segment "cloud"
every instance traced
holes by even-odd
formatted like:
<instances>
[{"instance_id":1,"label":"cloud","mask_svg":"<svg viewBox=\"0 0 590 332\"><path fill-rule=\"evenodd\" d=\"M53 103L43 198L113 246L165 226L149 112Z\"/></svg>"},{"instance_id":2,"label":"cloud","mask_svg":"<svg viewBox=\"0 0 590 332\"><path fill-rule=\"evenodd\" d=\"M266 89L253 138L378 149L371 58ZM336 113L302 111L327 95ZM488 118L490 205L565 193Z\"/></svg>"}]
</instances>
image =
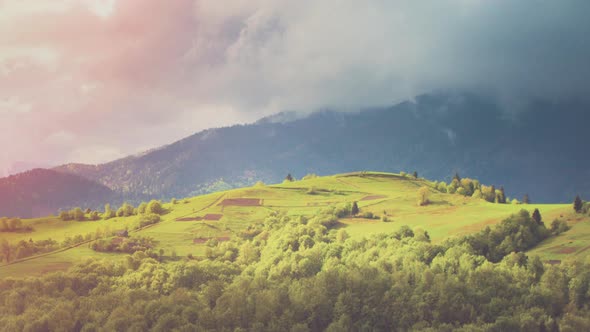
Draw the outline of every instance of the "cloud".
<instances>
[{"instance_id":1,"label":"cloud","mask_svg":"<svg viewBox=\"0 0 590 332\"><path fill-rule=\"evenodd\" d=\"M0 0L0 107L1 141L12 141L15 134L20 139L0 157L0 166L15 160L40 160L53 163L84 159L96 148L96 162L166 143L207 127L254 120L259 117L284 110L308 111L328 107L346 109L394 103L422 93L440 89L475 90L495 96L512 106L530 98L588 98L590 94L590 43L587 38L590 22L585 16L590 6L588 1L512 1L444 0L427 2L374 0L361 2L349 0L298 1L274 0L182 0L170 1L148 0ZM76 141L50 145L48 138L61 131L72 133Z\"/></svg>"}]
</instances>

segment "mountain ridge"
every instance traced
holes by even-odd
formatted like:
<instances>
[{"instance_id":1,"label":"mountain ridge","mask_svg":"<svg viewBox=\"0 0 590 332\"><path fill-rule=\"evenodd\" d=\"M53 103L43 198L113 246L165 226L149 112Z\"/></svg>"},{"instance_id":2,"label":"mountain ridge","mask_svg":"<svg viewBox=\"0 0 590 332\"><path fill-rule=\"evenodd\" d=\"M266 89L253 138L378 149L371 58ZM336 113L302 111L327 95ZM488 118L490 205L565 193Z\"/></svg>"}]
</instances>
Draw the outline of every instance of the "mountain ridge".
<instances>
[{"instance_id":1,"label":"mountain ridge","mask_svg":"<svg viewBox=\"0 0 590 332\"><path fill-rule=\"evenodd\" d=\"M327 110L306 114L287 112L252 123L204 130L167 145L100 165L70 164L52 168L58 172L77 175L103 185L120 195L121 200L137 201L146 198L168 199L210 192L222 188L250 185L260 180L267 183L280 182L288 172L299 178L308 173L332 174L364 169L376 169L393 172L417 170L420 174L435 179L449 181L454 172L504 186L519 199L527 192L535 202L568 202L577 194L590 195L590 182L579 179L590 179L590 156L583 155L584 142L590 140L584 124L590 123L589 106L582 102L534 102L511 119L494 100L474 94L441 94L423 95L393 106L369 108L361 112L342 112ZM580 175L574 179L567 173Z\"/></svg>"}]
</instances>

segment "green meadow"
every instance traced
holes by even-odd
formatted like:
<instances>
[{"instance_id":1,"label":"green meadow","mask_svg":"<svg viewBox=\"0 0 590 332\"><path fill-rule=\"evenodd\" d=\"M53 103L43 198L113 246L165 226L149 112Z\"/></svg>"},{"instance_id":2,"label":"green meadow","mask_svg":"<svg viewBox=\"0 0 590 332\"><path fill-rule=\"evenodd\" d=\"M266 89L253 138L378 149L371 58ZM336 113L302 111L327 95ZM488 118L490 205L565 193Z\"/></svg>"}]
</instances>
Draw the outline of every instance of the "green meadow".
<instances>
[{"instance_id":1,"label":"green meadow","mask_svg":"<svg viewBox=\"0 0 590 332\"><path fill-rule=\"evenodd\" d=\"M201 257L205 255L206 241L212 239L227 241L254 224L261 223L272 211L292 216L310 216L327 207L357 202L360 211L359 216L373 214L374 218L350 217L339 218L338 228L345 229L350 236L357 239L380 233L391 233L406 225L413 229L426 230L434 243L443 241L448 238L474 233L493 225L523 209L530 211L539 210L547 227L555 219L562 219L572 227L569 231L547 239L529 252L534 255L538 255L545 261L550 261L585 258L590 252L590 224L587 217L574 213L570 204L496 204L481 199L439 192L432 181L396 174L374 172L360 172L321 177L270 185L258 184L252 187L231 190L178 200L174 203L162 204L167 213L162 215L160 223L135 231L131 230L141 216L117 217L108 220L88 221L64 221L54 216L23 220L23 224L34 228L31 232L0 233L0 237L11 243L22 241L51 239L60 242L75 236L131 229L130 233L151 237L158 241L156 250L162 250L165 256L188 256ZM63 270L89 257L108 257L112 259L121 259L126 255L96 252L90 249L91 240L82 244L19 260L0 266L0 277L34 275ZM417 205L418 189L425 186L430 189L429 204L422 206Z\"/></svg>"}]
</instances>

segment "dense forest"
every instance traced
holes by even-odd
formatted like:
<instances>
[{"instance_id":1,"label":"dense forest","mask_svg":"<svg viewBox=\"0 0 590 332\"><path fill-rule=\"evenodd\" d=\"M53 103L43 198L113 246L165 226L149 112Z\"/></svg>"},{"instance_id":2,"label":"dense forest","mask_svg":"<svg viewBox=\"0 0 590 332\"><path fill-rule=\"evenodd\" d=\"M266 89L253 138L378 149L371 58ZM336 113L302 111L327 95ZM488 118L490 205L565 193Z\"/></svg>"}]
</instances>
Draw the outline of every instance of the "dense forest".
<instances>
[{"instance_id":1,"label":"dense forest","mask_svg":"<svg viewBox=\"0 0 590 332\"><path fill-rule=\"evenodd\" d=\"M119 260L91 259L68 270L39 277L0 280L0 331L39 331L52 330L75 331L191 331L200 330L233 331L383 331L398 330L439 331L590 331L590 264L572 261L556 265L543 264L538 257L527 257L523 251L560 231L558 225L546 226L537 210L532 214L525 210L506 219L496 226L466 237L455 237L438 244L432 243L426 231L402 226L397 232L376 235L358 240L349 238L349 234L335 222L337 210L331 207L312 217L291 217L274 213L228 242L209 241L206 256L201 258L153 255L149 246Z\"/></svg>"}]
</instances>

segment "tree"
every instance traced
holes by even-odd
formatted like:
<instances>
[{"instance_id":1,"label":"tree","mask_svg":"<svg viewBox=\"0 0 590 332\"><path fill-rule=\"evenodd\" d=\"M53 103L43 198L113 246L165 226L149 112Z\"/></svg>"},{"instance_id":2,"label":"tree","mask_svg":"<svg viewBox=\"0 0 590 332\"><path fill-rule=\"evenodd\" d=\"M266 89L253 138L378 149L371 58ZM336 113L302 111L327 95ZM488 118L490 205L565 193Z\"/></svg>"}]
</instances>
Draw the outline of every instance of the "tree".
<instances>
[{"instance_id":1,"label":"tree","mask_svg":"<svg viewBox=\"0 0 590 332\"><path fill-rule=\"evenodd\" d=\"M60 211L59 216L60 219L64 221L66 221L71 220L70 213L67 211Z\"/></svg>"},{"instance_id":2,"label":"tree","mask_svg":"<svg viewBox=\"0 0 590 332\"><path fill-rule=\"evenodd\" d=\"M6 262L10 262L11 254L12 251L10 245L6 239L2 239L2 240L0 243L0 250L5 258L6 260Z\"/></svg>"},{"instance_id":3,"label":"tree","mask_svg":"<svg viewBox=\"0 0 590 332\"><path fill-rule=\"evenodd\" d=\"M160 201L154 200L153 200L149 202L146 208L146 213L151 214L156 214L160 215L164 213L164 210Z\"/></svg>"},{"instance_id":4,"label":"tree","mask_svg":"<svg viewBox=\"0 0 590 332\"><path fill-rule=\"evenodd\" d=\"M412 175L413 175L413 177L417 179L418 178L418 174L417 171L414 171Z\"/></svg>"},{"instance_id":5,"label":"tree","mask_svg":"<svg viewBox=\"0 0 590 332\"><path fill-rule=\"evenodd\" d=\"M418 191L418 205L420 206L424 206L430 203L429 202L430 191L428 187L424 186L422 186Z\"/></svg>"},{"instance_id":6,"label":"tree","mask_svg":"<svg viewBox=\"0 0 590 332\"><path fill-rule=\"evenodd\" d=\"M134 207L130 204L125 202L117 211L116 215L118 216L116 217L123 217L132 216L134 213Z\"/></svg>"},{"instance_id":7,"label":"tree","mask_svg":"<svg viewBox=\"0 0 590 332\"><path fill-rule=\"evenodd\" d=\"M103 219L107 220L108 219L115 217L115 211L112 210L110 204L106 204L105 206L105 210L103 215Z\"/></svg>"},{"instance_id":8,"label":"tree","mask_svg":"<svg viewBox=\"0 0 590 332\"><path fill-rule=\"evenodd\" d=\"M294 180L294 179L290 173L286 176L285 180L289 182L293 182Z\"/></svg>"},{"instance_id":9,"label":"tree","mask_svg":"<svg viewBox=\"0 0 590 332\"><path fill-rule=\"evenodd\" d=\"M532 215L532 218L539 226L542 222L542 218L540 213L538 209L535 209Z\"/></svg>"},{"instance_id":10,"label":"tree","mask_svg":"<svg viewBox=\"0 0 590 332\"><path fill-rule=\"evenodd\" d=\"M70 211L70 217L74 220L79 221L83 221L85 218L84 212L80 207L76 207Z\"/></svg>"},{"instance_id":11,"label":"tree","mask_svg":"<svg viewBox=\"0 0 590 332\"><path fill-rule=\"evenodd\" d=\"M499 190L499 192L497 192L498 202L502 204L504 204L506 203L506 199L504 187L502 185Z\"/></svg>"},{"instance_id":12,"label":"tree","mask_svg":"<svg viewBox=\"0 0 590 332\"><path fill-rule=\"evenodd\" d=\"M580 213L583 207L583 203L579 195L576 195L576 196L573 203L573 209L574 209L576 213Z\"/></svg>"},{"instance_id":13,"label":"tree","mask_svg":"<svg viewBox=\"0 0 590 332\"><path fill-rule=\"evenodd\" d=\"M95 221L99 220L100 218L98 211L92 211L89 215L90 220Z\"/></svg>"},{"instance_id":14,"label":"tree","mask_svg":"<svg viewBox=\"0 0 590 332\"><path fill-rule=\"evenodd\" d=\"M351 208L351 215L355 216L356 215L360 212L358 205L356 201L354 201Z\"/></svg>"},{"instance_id":15,"label":"tree","mask_svg":"<svg viewBox=\"0 0 590 332\"><path fill-rule=\"evenodd\" d=\"M522 203L525 204L530 204L530 199L528 194L525 194L523 197Z\"/></svg>"},{"instance_id":16,"label":"tree","mask_svg":"<svg viewBox=\"0 0 590 332\"><path fill-rule=\"evenodd\" d=\"M146 212L147 204L146 202L143 202L138 206L137 211L138 209L138 214L144 214Z\"/></svg>"},{"instance_id":17,"label":"tree","mask_svg":"<svg viewBox=\"0 0 590 332\"><path fill-rule=\"evenodd\" d=\"M455 175L453 176L453 180L455 180L460 183L461 179L461 178L458 173L459 172L455 172Z\"/></svg>"}]
</instances>

